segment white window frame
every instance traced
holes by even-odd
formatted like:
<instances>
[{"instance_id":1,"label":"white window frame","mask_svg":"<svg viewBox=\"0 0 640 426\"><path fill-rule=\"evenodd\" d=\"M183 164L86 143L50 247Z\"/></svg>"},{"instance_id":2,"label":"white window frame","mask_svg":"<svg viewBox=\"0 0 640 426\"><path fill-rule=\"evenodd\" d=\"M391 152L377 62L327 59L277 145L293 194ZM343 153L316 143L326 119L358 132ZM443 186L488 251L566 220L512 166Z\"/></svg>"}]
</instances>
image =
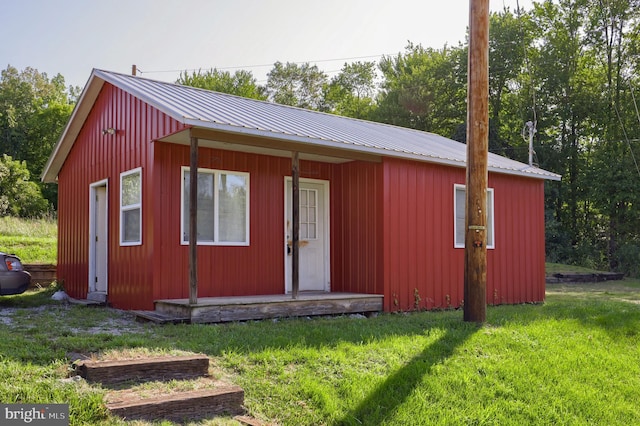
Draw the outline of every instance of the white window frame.
<instances>
[{"instance_id":1,"label":"white window frame","mask_svg":"<svg viewBox=\"0 0 640 426\"><path fill-rule=\"evenodd\" d=\"M197 245L208 246L250 246L250 173L228 170L202 168L198 168L198 174L203 173L208 173L213 175L214 189L213 188L214 198L214 241L197 241ZM218 176L221 174L230 174L244 177L246 182L245 219L245 241L239 242L219 241L219 207ZM190 171L190 167L186 166L181 166L181 179L180 188L181 192L180 203L180 245L189 245L189 239L185 239L185 216L188 217L189 212L185 210L184 204L185 202L185 173Z\"/></svg>"},{"instance_id":2,"label":"white window frame","mask_svg":"<svg viewBox=\"0 0 640 426\"><path fill-rule=\"evenodd\" d=\"M486 235L487 239L487 249L495 249L495 219L494 200L495 196L493 188L487 188L487 231ZM453 199L454 203L453 216L454 227L453 231L454 243L454 248L465 248L465 244L464 237L462 242L457 240L458 230L458 226L457 213L458 209L457 196L457 192L461 190L465 193L465 200L466 198L466 185L454 184ZM466 236L466 232L462 234ZM463 209L465 208L463 204Z\"/></svg>"},{"instance_id":3,"label":"white window frame","mask_svg":"<svg viewBox=\"0 0 640 426\"><path fill-rule=\"evenodd\" d=\"M120 235L120 246L131 246L142 245L142 198L143 194L142 179L142 168L138 167L121 173L120 176ZM140 186L139 202L137 203L127 205L123 205L123 179L134 174L139 174ZM133 241L125 241L124 213L133 210L139 210L139 235L137 240Z\"/></svg>"}]
</instances>

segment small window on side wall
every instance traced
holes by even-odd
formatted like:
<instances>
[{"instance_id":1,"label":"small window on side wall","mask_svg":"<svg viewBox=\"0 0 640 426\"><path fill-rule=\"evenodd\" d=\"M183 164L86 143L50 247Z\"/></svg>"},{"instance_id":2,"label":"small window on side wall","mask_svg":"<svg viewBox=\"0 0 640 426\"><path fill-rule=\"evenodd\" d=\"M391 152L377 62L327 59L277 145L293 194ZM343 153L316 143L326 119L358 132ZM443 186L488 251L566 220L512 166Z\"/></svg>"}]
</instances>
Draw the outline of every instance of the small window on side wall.
<instances>
[{"instance_id":1,"label":"small window on side wall","mask_svg":"<svg viewBox=\"0 0 640 426\"><path fill-rule=\"evenodd\" d=\"M137 168L120 174L120 246L142 245L142 187L141 183L142 177L142 168Z\"/></svg>"},{"instance_id":2,"label":"small window on side wall","mask_svg":"<svg viewBox=\"0 0 640 426\"><path fill-rule=\"evenodd\" d=\"M465 248L465 214L466 190L465 186L456 184L454 188L454 248ZM487 241L487 249L495 249L494 236L494 190L491 188L487 188L487 227L486 231Z\"/></svg>"}]
</instances>

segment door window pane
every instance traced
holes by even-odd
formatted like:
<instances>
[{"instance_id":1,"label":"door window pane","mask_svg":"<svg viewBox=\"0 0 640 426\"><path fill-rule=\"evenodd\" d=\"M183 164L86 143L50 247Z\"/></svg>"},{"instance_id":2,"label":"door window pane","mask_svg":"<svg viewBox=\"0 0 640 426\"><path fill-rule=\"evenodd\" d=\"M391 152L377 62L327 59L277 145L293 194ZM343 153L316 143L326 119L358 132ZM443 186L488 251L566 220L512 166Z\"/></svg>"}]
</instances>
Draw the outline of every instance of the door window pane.
<instances>
[{"instance_id":1,"label":"door window pane","mask_svg":"<svg viewBox=\"0 0 640 426\"><path fill-rule=\"evenodd\" d=\"M317 190L311 189L300 189L300 239L317 239Z\"/></svg>"}]
</instances>

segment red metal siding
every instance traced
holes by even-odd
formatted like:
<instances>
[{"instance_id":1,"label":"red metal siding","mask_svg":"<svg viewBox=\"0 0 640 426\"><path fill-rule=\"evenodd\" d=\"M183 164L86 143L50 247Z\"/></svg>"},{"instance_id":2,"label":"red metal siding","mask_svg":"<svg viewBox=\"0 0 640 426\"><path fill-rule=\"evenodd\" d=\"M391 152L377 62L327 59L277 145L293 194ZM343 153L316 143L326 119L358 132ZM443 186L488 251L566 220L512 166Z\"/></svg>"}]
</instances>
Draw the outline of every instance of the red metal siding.
<instances>
[{"instance_id":1,"label":"red metal siding","mask_svg":"<svg viewBox=\"0 0 640 426\"><path fill-rule=\"evenodd\" d=\"M543 301L545 296L544 181L494 174L489 176L489 186L494 188L494 202L496 230L496 249L488 251L487 290L487 302L493 304L535 302Z\"/></svg>"},{"instance_id":2,"label":"red metal siding","mask_svg":"<svg viewBox=\"0 0 640 426\"><path fill-rule=\"evenodd\" d=\"M454 184L464 184L466 170L430 164L385 158L383 180L384 194L382 207L383 215L385 311L458 307L463 300L464 250L454 248L454 221L453 190ZM544 246L543 181L491 173L488 186L494 188L495 230L495 249L488 250L487 289L487 302L491 304L544 301Z\"/></svg>"},{"instance_id":3,"label":"red metal siding","mask_svg":"<svg viewBox=\"0 0 640 426\"><path fill-rule=\"evenodd\" d=\"M108 268L109 302L116 307L126 309L152 309L155 298L188 298L188 247L180 244L180 205L181 167L189 165L189 147L152 141L183 128L181 124L139 100L109 84L105 84L59 175L59 250L58 275L72 297L86 297L88 286L89 184L108 179L109 264ZM329 180L331 184L331 290L385 294L385 310L458 307L463 299L463 249L453 249L453 184L464 183L464 169L386 158L382 163L355 162L342 164L330 164L301 161L301 177ZM199 297L238 295L276 294L284 292L284 177L291 175L291 159L202 148L199 152L199 167L250 173L250 245L245 247L203 246L198 247ZM544 242L543 181L503 175L491 174L488 183L495 191L496 248L488 251L487 303L514 303L544 300ZM142 167L143 199L143 245L119 247L119 214L120 172ZM118 129L117 136L102 135L102 130L111 127Z\"/></svg>"},{"instance_id":4,"label":"red metal siding","mask_svg":"<svg viewBox=\"0 0 640 426\"><path fill-rule=\"evenodd\" d=\"M453 184L464 182L464 170L429 164L398 160L384 159L384 189L383 216L385 304L385 310L399 310L443 308L458 305L462 297L462 269L455 266L462 262L463 251L453 249Z\"/></svg>"},{"instance_id":5,"label":"red metal siding","mask_svg":"<svg viewBox=\"0 0 640 426\"><path fill-rule=\"evenodd\" d=\"M179 130L181 125L140 100L106 82L58 176L59 192L59 234L58 275L72 297L86 297L88 287L89 185L108 178L108 300L114 307L127 309L152 307L152 290L151 286L152 266L150 262L153 220L152 203L153 195L147 185L152 179L149 146L150 141L167 133ZM119 207L120 173L138 167L142 167L143 198L142 202L143 224L142 236L143 244L139 246L119 247ZM102 134L102 129L117 128L116 136Z\"/></svg>"},{"instance_id":6,"label":"red metal siding","mask_svg":"<svg viewBox=\"0 0 640 426\"><path fill-rule=\"evenodd\" d=\"M203 297L272 294L282 294L284 290L284 178L291 175L291 159L204 148L199 149L199 166L203 168L246 172L250 173L250 246L198 246L198 296ZM154 254L155 284L154 299L165 298L185 298L189 296L188 273L188 246L180 244L180 203L181 167L189 165L189 148L185 146L155 142L154 146L155 158L156 193L161 194L156 199L155 210L156 214ZM302 177L330 180L330 165L301 160L300 171Z\"/></svg>"},{"instance_id":7,"label":"red metal siding","mask_svg":"<svg viewBox=\"0 0 640 426\"><path fill-rule=\"evenodd\" d=\"M332 271L331 286L332 291L383 294L382 267L382 242L380 238L382 226L381 204L382 184L382 165L378 163L353 162L333 166L331 210L331 267Z\"/></svg>"}]
</instances>

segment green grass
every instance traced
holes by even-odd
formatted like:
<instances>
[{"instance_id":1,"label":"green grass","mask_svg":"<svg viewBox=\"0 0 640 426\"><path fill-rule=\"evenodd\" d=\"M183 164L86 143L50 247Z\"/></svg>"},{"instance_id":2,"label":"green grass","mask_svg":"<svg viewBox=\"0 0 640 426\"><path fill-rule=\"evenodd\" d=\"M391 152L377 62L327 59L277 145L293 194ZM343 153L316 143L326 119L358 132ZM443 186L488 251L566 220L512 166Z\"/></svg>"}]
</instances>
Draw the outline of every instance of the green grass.
<instances>
[{"instance_id":1,"label":"green grass","mask_svg":"<svg viewBox=\"0 0 640 426\"><path fill-rule=\"evenodd\" d=\"M28 220L11 217L0 217L0 251L18 255L24 263L53 264L57 263L57 224L55 220L49 219Z\"/></svg>"},{"instance_id":2,"label":"green grass","mask_svg":"<svg viewBox=\"0 0 640 426\"><path fill-rule=\"evenodd\" d=\"M0 299L0 402L69 403L72 425L141 425L145 422L127 422L109 416L104 407L106 391L102 386L64 380L69 375L71 352L105 358L160 354L204 353L210 357L218 375L239 385L245 390L245 404L250 415L279 425L522 425L640 424L640 281L634 280L593 284L549 284L545 304L489 307L485 326L463 323L461 311L385 314L371 319L344 317L253 322L218 325L158 325L136 323L130 314L117 310L89 308L53 302L50 297L55 287ZM27 222L0 217L0 249L16 253L27 263L55 262L56 232L54 221ZM571 266L547 264L547 273L591 271ZM238 423L226 418L193 424L233 425ZM145 392L153 392L154 388L145 386Z\"/></svg>"},{"instance_id":3,"label":"green grass","mask_svg":"<svg viewBox=\"0 0 640 426\"><path fill-rule=\"evenodd\" d=\"M463 323L461 311L422 312L407 314L387 314L368 319L344 317L253 322L218 325L156 325L135 323L129 315L120 311L56 304L47 299L52 289L0 299L0 320L11 317L11 322L0 328L0 402L69 402L72 424L126 424L108 416L103 407L104 389L81 382L65 383L60 380L67 375L67 352L106 355L188 352L208 354L220 373L245 389L245 405L253 417L283 425L368 425L425 424L550 425L598 424L617 425L640 424L640 285L636 280L612 284L550 285L545 304L489 307L485 326ZM202 424L234 424L230 418Z\"/></svg>"}]
</instances>

